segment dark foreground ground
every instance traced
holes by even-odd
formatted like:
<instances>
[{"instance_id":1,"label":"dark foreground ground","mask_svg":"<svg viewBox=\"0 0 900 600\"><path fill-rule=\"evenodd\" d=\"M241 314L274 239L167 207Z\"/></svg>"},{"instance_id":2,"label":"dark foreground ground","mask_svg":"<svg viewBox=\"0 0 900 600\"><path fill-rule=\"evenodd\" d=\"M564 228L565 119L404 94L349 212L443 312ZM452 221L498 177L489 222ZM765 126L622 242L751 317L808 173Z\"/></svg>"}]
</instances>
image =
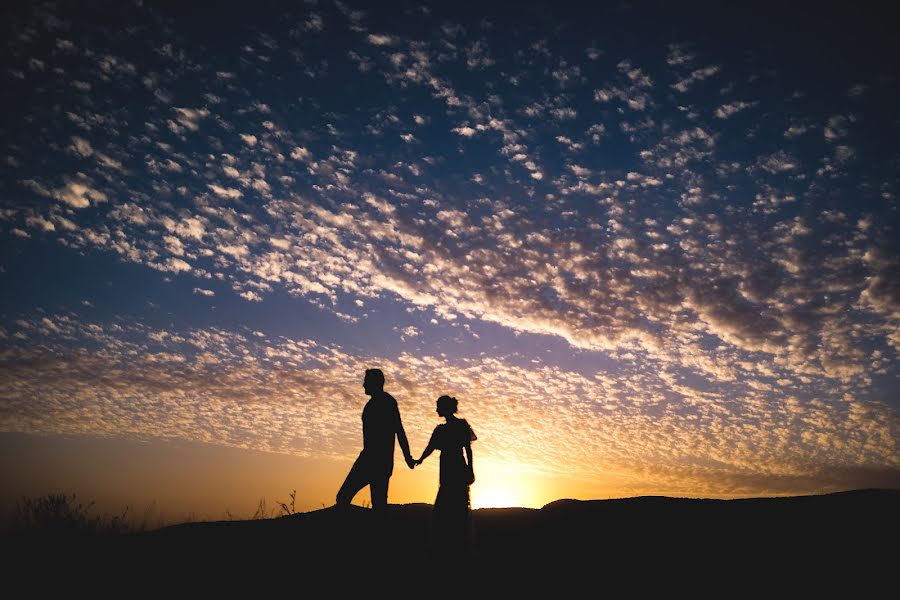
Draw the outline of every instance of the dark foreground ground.
<instances>
[{"instance_id":1,"label":"dark foreground ground","mask_svg":"<svg viewBox=\"0 0 900 600\"><path fill-rule=\"evenodd\" d=\"M181 596L189 590L204 596L249 589L255 598L266 592L316 597L344 597L374 589L403 596L516 594L546 595L550 597L639 596L662 592L723 597L752 595L781 596L830 592L862 597L896 597L900 587L900 490L864 490L816 496L748 499L731 501L653 497L589 501L559 500L540 509L482 509L473 512L473 557L454 561L439 557L430 546L430 504L394 505L381 514L357 506L342 510L330 508L269 520L188 523L139 534L59 537L17 533L3 539L8 583L20 577L33 592L62 588L73 593L111 591L119 595L141 592Z\"/></svg>"}]
</instances>

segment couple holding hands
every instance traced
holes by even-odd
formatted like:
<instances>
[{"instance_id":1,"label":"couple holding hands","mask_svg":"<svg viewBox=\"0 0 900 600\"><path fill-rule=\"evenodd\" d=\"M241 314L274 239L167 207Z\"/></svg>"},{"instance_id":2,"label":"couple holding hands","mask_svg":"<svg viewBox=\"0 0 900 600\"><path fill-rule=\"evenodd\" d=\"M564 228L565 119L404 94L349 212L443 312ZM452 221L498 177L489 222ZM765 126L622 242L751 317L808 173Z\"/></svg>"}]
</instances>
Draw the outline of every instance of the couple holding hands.
<instances>
[{"instance_id":1,"label":"couple holding hands","mask_svg":"<svg viewBox=\"0 0 900 600\"><path fill-rule=\"evenodd\" d=\"M465 419L456 417L457 399L444 395L437 399L437 414L445 419L445 423L436 426L428 444L418 460L413 459L402 423L396 398L384 391L384 373L379 369L368 369L365 373L363 387L370 398L363 410L363 448L337 494L337 506L348 506L354 497L367 484L370 488L372 509L383 509L387 504L388 485L393 469L395 440L399 443L407 464L411 469L420 464L436 450L440 450L439 490L434 504L433 521L435 541L445 546L455 539L465 544L470 510L469 486L474 482L471 442L478 439Z\"/></svg>"}]
</instances>

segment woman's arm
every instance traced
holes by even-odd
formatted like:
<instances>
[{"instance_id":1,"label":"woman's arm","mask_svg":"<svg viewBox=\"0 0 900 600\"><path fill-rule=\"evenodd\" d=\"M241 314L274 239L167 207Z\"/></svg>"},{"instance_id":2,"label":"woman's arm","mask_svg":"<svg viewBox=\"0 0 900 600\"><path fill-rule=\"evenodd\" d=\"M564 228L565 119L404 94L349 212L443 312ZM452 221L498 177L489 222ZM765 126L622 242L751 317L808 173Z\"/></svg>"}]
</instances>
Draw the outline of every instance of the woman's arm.
<instances>
[{"instance_id":1,"label":"woman's arm","mask_svg":"<svg viewBox=\"0 0 900 600\"><path fill-rule=\"evenodd\" d=\"M468 465L469 475L469 484L473 483L475 479L474 473L473 460L473 453L472 448L470 443L465 444L465 451Z\"/></svg>"},{"instance_id":2,"label":"woman's arm","mask_svg":"<svg viewBox=\"0 0 900 600\"><path fill-rule=\"evenodd\" d=\"M415 464L421 464L427 457L431 455L436 448L435 443L435 437L434 433L433 433L429 442L419 459L415 461Z\"/></svg>"}]
</instances>

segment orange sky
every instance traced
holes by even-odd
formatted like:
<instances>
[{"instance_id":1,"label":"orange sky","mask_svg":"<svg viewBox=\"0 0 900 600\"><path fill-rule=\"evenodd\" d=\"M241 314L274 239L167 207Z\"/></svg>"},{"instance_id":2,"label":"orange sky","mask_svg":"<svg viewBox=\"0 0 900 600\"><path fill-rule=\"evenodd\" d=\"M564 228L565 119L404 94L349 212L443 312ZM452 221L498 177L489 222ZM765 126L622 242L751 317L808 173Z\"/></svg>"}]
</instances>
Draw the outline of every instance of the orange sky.
<instances>
[{"instance_id":1,"label":"orange sky","mask_svg":"<svg viewBox=\"0 0 900 600\"><path fill-rule=\"evenodd\" d=\"M277 502L289 502L290 490L297 490L296 511L314 510L333 504L335 494L353 460L302 458L288 455L194 443L158 441L143 443L130 440L51 436L44 437L16 434L0 434L0 470L4 483L0 504L4 516L9 515L20 496L35 497L49 492L76 493L80 502L96 501L96 513L119 514L129 506L129 519L147 520L150 525L195 519L249 518L264 498L269 511L280 515ZM476 443L475 452L478 480L472 489L474 507L513 506L539 507L561 497L593 497L601 488L574 479L503 467L479 455ZM437 490L437 454L413 472L406 467L398 449L395 473L390 486L390 503L432 502ZM368 505L368 488L357 494L354 504ZM416 456L424 446L421 435L412 435Z\"/></svg>"},{"instance_id":2,"label":"orange sky","mask_svg":"<svg viewBox=\"0 0 900 600\"><path fill-rule=\"evenodd\" d=\"M188 520L210 520L251 517L264 498L269 515L281 514L277 502L289 502L290 490L297 490L296 511L311 511L330 505L354 457L339 459L309 458L189 442L101 439L85 436L36 436L21 434L0 434L0 478L4 482L0 503L4 524L21 497L35 497L49 492L76 493L80 503L95 502L94 514L119 515L128 507L128 522L152 526ZM518 506L537 508L559 498L591 499L640 495L669 495L731 497L741 494L692 494L637 480L636 475L614 474L598 477L581 477L507 464L479 451L478 441L474 445L477 482L472 487L473 507ZM437 456L410 472L397 449L394 474L390 489L389 503L432 502L437 490ZM889 474L872 473L871 484L897 488L899 482ZM420 454L427 437L420 432L409 433L414 455ZM353 503L365 506L370 501L367 487L357 495ZM789 493L793 490L772 489L772 495Z\"/></svg>"},{"instance_id":3,"label":"orange sky","mask_svg":"<svg viewBox=\"0 0 900 600\"><path fill-rule=\"evenodd\" d=\"M569 17L542 10L509 11L502 3L482 3L475 12L448 2L407 11L349 0L337 3L290 3L271 11L196 11L192 3L19 3L9 13L2 82L8 101L0 113L0 465L0 500L8 509L19 496L71 491L108 512L155 509L166 520L252 515L262 497L272 510L296 488L298 511L329 505L362 445L363 372L382 368L417 455L437 423L435 399L449 393L476 432L474 505L540 506L555 499L656 495L717 498L816 493L863 487L900 487L900 218L896 144L897 64L870 51L896 46L895 35L852 35L852 18L812 24L805 13L774 20L751 10L735 25L710 14L649 18L629 3L581 3ZM437 489L437 458L409 473L398 455L390 502L432 502ZM884 18L865 12L867 31L887 32Z\"/></svg>"}]
</instances>

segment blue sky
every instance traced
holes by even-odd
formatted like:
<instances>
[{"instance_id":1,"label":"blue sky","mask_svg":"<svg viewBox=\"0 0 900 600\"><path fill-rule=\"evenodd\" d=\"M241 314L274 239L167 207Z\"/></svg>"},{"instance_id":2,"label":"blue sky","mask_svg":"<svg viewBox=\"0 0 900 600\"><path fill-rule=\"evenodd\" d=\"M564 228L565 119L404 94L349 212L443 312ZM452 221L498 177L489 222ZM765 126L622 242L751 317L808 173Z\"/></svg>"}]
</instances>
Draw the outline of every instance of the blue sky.
<instances>
[{"instance_id":1,"label":"blue sky","mask_svg":"<svg viewBox=\"0 0 900 600\"><path fill-rule=\"evenodd\" d=\"M351 459L359 445L360 373L381 364L410 425L424 437L433 425L432 400L445 392L456 395L479 432L479 449L491 464L603 481L592 494L669 493L717 496L816 491L900 482L897 362L900 339L896 45L879 15L803 14L765 5L730 15L637 3L584 8L575 3L358 5L344 2L263 3L199 7L183 3L27 4L11 7L3 49L0 316L0 428L3 432L188 441L330 459Z\"/></svg>"}]
</instances>

